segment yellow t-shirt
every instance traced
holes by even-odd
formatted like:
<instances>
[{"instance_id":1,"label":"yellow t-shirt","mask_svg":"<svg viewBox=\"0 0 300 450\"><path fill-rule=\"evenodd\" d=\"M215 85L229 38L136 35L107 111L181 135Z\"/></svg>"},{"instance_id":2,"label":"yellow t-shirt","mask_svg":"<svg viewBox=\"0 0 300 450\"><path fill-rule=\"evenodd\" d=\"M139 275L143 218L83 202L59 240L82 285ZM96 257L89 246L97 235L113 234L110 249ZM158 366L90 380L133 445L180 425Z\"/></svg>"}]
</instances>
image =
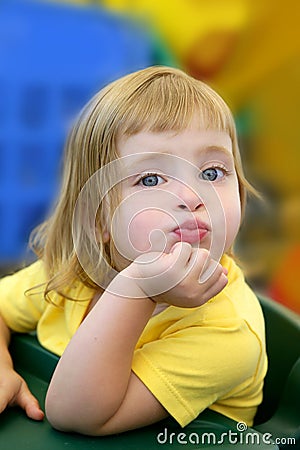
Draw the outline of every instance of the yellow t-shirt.
<instances>
[{"instance_id":1,"label":"yellow t-shirt","mask_svg":"<svg viewBox=\"0 0 300 450\"><path fill-rule=\"evenodd\" d=\"M263 317L258 300L244 280L243 274L231 258L225 255L220 263L228 269L228 283L222 292L200 307L188 309L170 306L150 319L137 343L133 359L132 369L159 401L181 426L185 426L200 414L207 407L239 421L244 421L251 427L256 410L262 399L263 380L267 369ZM0 282L0 313L8 326L16 332L29 332L35 330L42 346L60 356L83 319L94 292L78 282L65 293L78 301L62 299L54 295L52 299L58 306L46 302L43 297L43 286L35 288L31 293L23 294L26 290L45 282L46 278L42 262L39 261L13 275L3 278Z\"/></svg>"}]
</instances>

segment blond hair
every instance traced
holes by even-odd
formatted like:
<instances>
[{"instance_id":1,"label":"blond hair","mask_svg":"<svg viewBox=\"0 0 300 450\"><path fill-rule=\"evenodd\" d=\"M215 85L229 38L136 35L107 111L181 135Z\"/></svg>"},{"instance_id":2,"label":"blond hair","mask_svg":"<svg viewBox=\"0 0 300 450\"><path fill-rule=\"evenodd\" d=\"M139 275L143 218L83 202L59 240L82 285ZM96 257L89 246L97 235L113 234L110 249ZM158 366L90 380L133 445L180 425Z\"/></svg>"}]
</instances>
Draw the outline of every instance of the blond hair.
<instances>
[{"instance_id":1,"label":"blond hair","mask_svg":"<svg viewBox=\"0 0 300 450\"><path fill-rule=\"evenodd\" d=\"M53 290L63 295L64 287L70 286L75 280L79 280L89 287L99 289L97 285L82 268L77 257L72 237L72 224L73 214L77 199L84 185L95 172L118 158L117 142L119 136L130 136L143 131L157 132L170 131L180 131L187 128L195 114L199 114L199 126L209 129L214 129L227 132L231 138L236 172L238 178L242 212L244 214L247 192L255 191L245 178L242 167L235 125L230 109L219 95L204 83L191 77L177 68L155 66L130 74L111 83L95 95L82 111L72 129L66 144L61 192L53 213L49 219L34 231L31 241L33 247L39 257L43 258L49 279L45 292L46 297ZM96 270L103 270L102 259L106 259L108 265L114 267L112 244L106 244L101 237L103 233L103 225L107 218L107 210L100 204L97 218L99 254L99 264ZM119 201L111 192L109 202L111 216Z\"/></svg>"}]
</instances>

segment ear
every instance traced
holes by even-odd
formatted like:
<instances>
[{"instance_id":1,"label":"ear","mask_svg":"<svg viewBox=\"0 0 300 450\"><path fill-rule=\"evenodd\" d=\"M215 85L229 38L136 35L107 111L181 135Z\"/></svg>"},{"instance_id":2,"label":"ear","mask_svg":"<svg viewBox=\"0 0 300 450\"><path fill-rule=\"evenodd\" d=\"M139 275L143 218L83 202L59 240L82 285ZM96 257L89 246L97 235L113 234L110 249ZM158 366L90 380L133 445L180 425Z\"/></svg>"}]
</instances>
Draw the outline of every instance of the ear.
<instances>
[{"instance_id":1,"label":"ear","mask_svg":"<svg viewBox=\"0 0 300 450\"><path fill-rule=\"evenodd\" d=\"M108 231L106 230L104 230L102 234L103 242L106 243L110 240L110 235Z\"/></svg>"},{"instance_id":2,"label":"ear","mask_svg":"<svg viewBox=\"0 0 300 450\"><path fill-rule=\"evenodd\" d=\"M99 229L95 228L96 239L99 241L101 240L104 244L108 243L110 239L110 234L106 227L101 231Z\"/></svg>"}]
</instances>

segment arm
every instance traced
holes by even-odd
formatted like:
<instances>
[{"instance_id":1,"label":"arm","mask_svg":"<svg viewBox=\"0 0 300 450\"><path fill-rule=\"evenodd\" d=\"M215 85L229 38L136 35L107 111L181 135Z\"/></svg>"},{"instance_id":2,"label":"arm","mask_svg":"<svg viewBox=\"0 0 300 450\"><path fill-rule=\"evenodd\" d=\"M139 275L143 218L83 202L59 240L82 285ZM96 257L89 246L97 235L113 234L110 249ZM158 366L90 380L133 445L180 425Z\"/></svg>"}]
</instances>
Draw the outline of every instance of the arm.
<instances>
[{"instance_id":1,"label":"arm","mask_svg":"<svg viewBox=\"0 0 300 450\"><path fill-rule=\"evenodd\" d=\"M135 346L138 339L154 310L155 303L148 298L136 288L136 293L144 298L134 299L120 296L105 292L75 334L60 361L55 372L48 391L46 402L47 417L53 426L63 431L78 431L85 434L99 435L118 432L155 422L167 416L165 410L143 384L131 371L132 358ZM120 277L119 291L126 292L126 286L122 285L123 281Z\"/></svg>"},{"instance_id":2,"label":"arm","mask_svg":"<svg viewBox=\"0 0 300 450\"><path fill-rule=\"evenodd\" d=\"M30 392L24 379L13 370L13 363L8 348L10 340L10 331L0 315L0 413L8 406L15 406L17 405L24 409L28 417L37 420L43 420L44 414L40 408L36 399Z\"/></svg>"},{"instance_id":3,"label":"arm","mask_svg":"<svg viewBox=\"0 0 300 450\"><path fill-rule=\"evenodd\" d=\"M163 296L163 301L168 300L171 305L174 298L177 306L188 307L199 306L221 290L226 284L226 278L221 268L207 282L198 284L199 274L206 263L207 253L200 252L194 253L190 246L181 246L185 249L178 255L178 248L168 255L164 255L150 267L143 263L141 274L133 262L125 271L134 278L122 277L122 272L117 276L76 332L62 356L51 381L46 400L46 411L48 419L54 427L64 431L77 431L85 434L100 435L116 433L151 424L166 417L167 412L147 388L131 371L132 359L136 344L155 307L155 303L146 296L145 291L149 296L149 276L144 276L146 271L150 276L162 273L165 267L172 267L168 274L175 287L171 289L168 296ZM187 276L176 286L175 280L179 271L187 272ZM118 293L126 293L132 297L123 295Z\"/></svg>"}]
</instances>

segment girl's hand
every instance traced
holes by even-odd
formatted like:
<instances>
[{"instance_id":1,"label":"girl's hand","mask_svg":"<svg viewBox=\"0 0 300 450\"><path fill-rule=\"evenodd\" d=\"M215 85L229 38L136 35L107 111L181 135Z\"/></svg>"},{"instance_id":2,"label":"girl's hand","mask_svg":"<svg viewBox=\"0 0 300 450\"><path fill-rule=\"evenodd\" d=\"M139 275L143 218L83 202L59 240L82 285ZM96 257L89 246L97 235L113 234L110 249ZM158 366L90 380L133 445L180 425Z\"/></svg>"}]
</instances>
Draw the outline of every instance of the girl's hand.
<instances>
[{"instance_id":1,"label":"girl's hand","mask_svg":"<svg viewBox=\"0 0 300 450\"><path fill-rule=\"evenodd\" d=\"M219 293L227 285L227 270L210 257L208 250L204 249L193 249L190 244L183 242L179 242L172 247L170 254L150 252L139 257L123 271L128 277L132 277L145 294L157 302L165 302L175 306L188 308L200 306Z\"/></svg>"},{"instance_id":2,"label":"girl's hand","mask_svg":"<svg viewBox=\"0 0 300 450\"><path fill-rule=\"evenodd\" d=\"M41 420L44 418L44 414L39 405L38 401L31 393L24 379L16 372L10 368L1 370L0 378L0 413L4 411L6 407L11 406L18 406L25 410L28 417L35 420Z\"/></svg>"}]
</instances>

